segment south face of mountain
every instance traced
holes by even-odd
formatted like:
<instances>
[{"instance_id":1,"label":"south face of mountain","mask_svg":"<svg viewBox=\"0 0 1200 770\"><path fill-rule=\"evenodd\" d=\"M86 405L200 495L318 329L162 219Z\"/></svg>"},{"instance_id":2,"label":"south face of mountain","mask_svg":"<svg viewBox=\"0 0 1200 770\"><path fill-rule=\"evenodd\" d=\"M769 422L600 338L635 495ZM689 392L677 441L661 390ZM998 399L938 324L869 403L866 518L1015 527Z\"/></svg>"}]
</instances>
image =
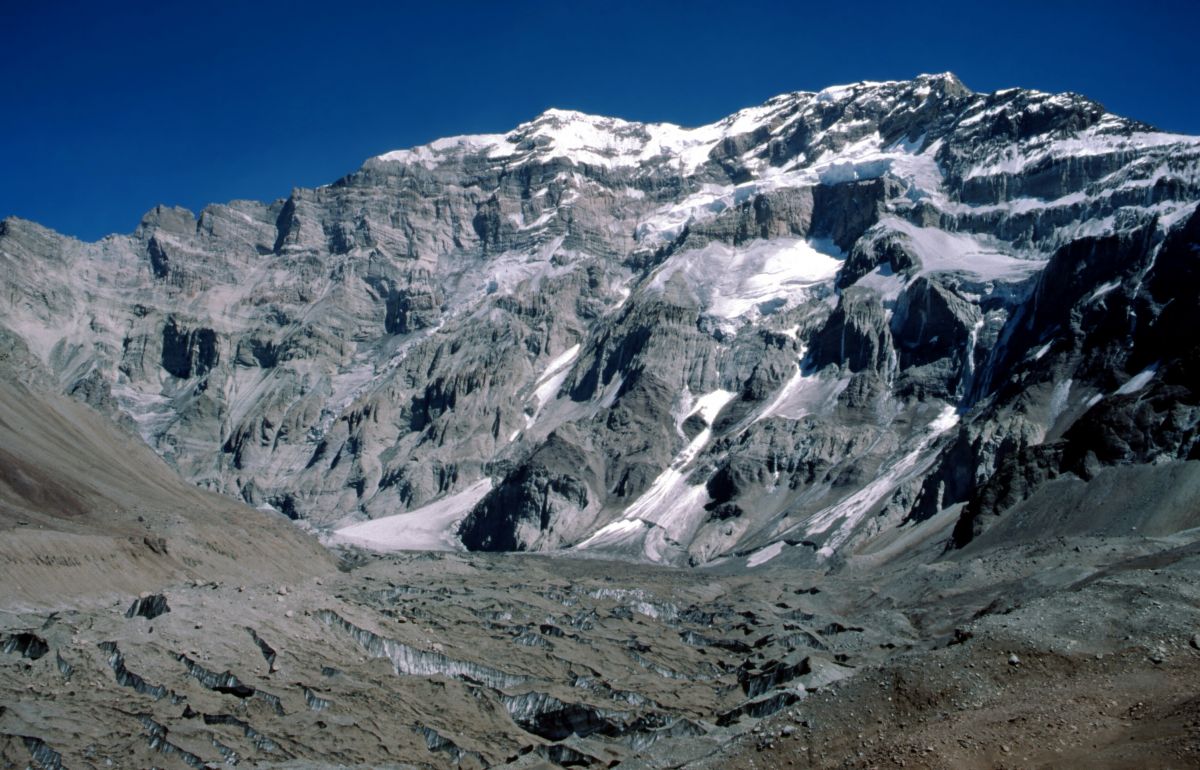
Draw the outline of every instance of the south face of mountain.
<instances>
[{"instance_id":1,"label":"south face of mountain","mask_svg":"<svg viewBox=\"0 0 1200 770\"><path fill-rule=\"evenodd\" d=\"M948 74L782 95L706 126L691 129L551 110L505 134L456 137L378 156L338 182L270 203L237 201L192 212L159 207L133 233L86 244L16 218L0 223L0 326L7 355L27 358L50 388L86 401L138 436L192 483L287 515L330 539L384 548L559 550L670 563L758 565L774 559L836 564L874 538L941 514L956 519L949 548L1005 533L1012 512L1105 487L1112 510L1156 487L1152 477L1199 459L1200 307L1200 141L1116 116L1083 96L1012 89L979 95ZM1136 490L1103 481L1131 464L1152 475Z\"/></svg>"}]
</instances>

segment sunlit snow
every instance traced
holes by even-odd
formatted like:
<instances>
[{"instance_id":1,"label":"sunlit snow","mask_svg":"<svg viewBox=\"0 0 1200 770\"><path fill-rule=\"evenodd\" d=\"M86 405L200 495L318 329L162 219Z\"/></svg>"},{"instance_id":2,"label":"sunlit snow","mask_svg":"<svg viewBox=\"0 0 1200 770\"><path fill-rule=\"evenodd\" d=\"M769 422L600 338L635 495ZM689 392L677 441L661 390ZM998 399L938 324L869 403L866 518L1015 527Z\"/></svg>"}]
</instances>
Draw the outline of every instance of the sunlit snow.
<instances>
[{"instance_id":1,"label":"sunlit snow","mask_svg":"<svg viewBox=\"0 0 1200 770\"><path fill-rule=\"evenodd\" d=\"M640 547L644 556L653 561L662 561L663 538L679 541L696 526L696 518L709 498L705 484L689 485L687 479L691 464L712 438L711 422L736 394L719 389L697 399L688 415L699 414L710 426L701 431L674 459L669 467L660 474L646 491L626 509L621 519L606 525L576 547L583 550L601 547Z\"/></svg>"},{"instance_id":2,"label":"sunlit snow","mask_svg":"<svg viewBox=\"0 0 1200 770\"><path fill-rule=\"evenodd\" d=\"M876 479L842 501L815 514L805 524L805 536L810 537L825 533L833 528L818 551L819 557L828 558L848 539L864 516L905 478L917 472L923 471L934 458L927 451L933 441L958 423L959 415L953 406L946 406L930 423L915 447L901 458L883 469Z\"/></svg>"},{"instance_id":3,"label":"sunlit snow","mask_svg":"<svg viewBox=\"0 0 1200 770\"><path fill-rule=\"evenodd\" d=\"M454 535L454 528L491 489L491 481L485 477L458 493L411 511L348 526L335 531L330 538L331 543L344 543L379 551L412 550L448 551L464 550L462 544Z\"/></svg>"},{"instance_id":4,"label":"sunlit snow","mask_svg":"<svg viewBox=\"0 0 1200 770\"><path fill-rule=\"evenodd\" d=\"M571 365L579 353L581 348L580 344L576 343L549 362L545 369L536 382L533 396L540 407L552 400L559 390L569 374Z\"/></svg>"},{"instance_id":5,"label":"sunlit snow","mask_svg":"<svg viewBox=\"0 0 1200 770\"><path fill-rule=\"evenodd\" d=\"M985 280L1019 280L1041 269L1046 262L1040 259L1022 258L1005 253L982 237L963 233L952 233L932 227L920 227L897 217L882 217L878 226L880 233L901 233L907 237L921 263L921 273L958 272L971 274Z\"/></svg>"},{"instance_id":6,"label":"sunlit snow","mask_svg":"<svg viewBox=\"0 0 1200 770\"><path fill-rule=\"evenodd\" d=\"M439 139L428 144L408 149L392 151L376 157L379 160L418 164L428 169L432 169L445 159L459 157L469 153L486 152L494 156L512 153L516 148L507 141L505 135L465 135Z\"/></svg>"},{"instance_id":7,"label":"sunlit snow","mask_svg":"<svg viewBox=\"0 0 1200 770\"><path fill-rule=\"evenodd\" d=\"M711 315L728 319L738 318L756 311L764 315L794 304L808 287L831 280L841 267L842 259L832 243L809 240L780 238L772 240L757 240L745 245L733 247L717 242L672 256L655 274L649 285L650 290L661 291L671 279L680 276Z\"/></svg>"},{"instance_id":8,"label":"sunlit snow","mask_svg":"<svg viewBox=\"0 0 1200 770\"><path fill-rule=\"evenodd\" d=\"M1102 133L1110 128L1099 123L1074 137L1054 139L1035 146L1008 146L998 152L992 158L969 169L963 177L968 180L973 178L1006 174L1017 174L1037 163L1049 158L1069 157L1081 157L1134 151L1141 149L1178 145L1194 147L1200 145L1200 138L1190 136L1158 132L1135 132L1127 135L1119 133Z\"/></svg>"},{"instance_id":9,"label":"sunlit snow","mask_svg":"<svg viewBox=\"0 0 1200 770\"><path fill-rule=\"evenodd\" d=\"M770 561L782 553L786 545L783 541L778 541L762 548L750 555L747 560L746 566L750 568L757 567Z\"/></svg>"}]
</instances>

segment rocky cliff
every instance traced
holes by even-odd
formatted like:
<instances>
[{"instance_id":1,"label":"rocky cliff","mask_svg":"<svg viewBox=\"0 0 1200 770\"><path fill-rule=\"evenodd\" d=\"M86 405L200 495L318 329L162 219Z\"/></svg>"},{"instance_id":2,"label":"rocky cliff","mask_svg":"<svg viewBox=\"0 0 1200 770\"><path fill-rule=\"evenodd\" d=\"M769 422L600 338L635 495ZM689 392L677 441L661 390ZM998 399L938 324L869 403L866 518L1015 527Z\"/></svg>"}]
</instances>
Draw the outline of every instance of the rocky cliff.
<instances>
[{"instance_id":1,"label":"rocky cliff","mask_svg":"<svg viewBox=\"0 0 1200 770\"><path fill-rule=\"evenodd\" d=\"M679 564L743 558L752 566L778 556L837 564L866 535L960 509L951 547L964 545L1059 476L1089 479L1108 466L1200 460L1197 327L1200 142L1113 115L1085 97L1014 89L979 95L948 74L787 94L697 129L551 110L503 135L457 137L379 156L330 186L295 190L286 200L152 210L133 234L84 244L16 218L0 222L0 324L49 370L54 387L110 414L197 485L284 513L328 534L419 547L433 528L474 550L576 550Z\"/></svg>"}]
</instances>

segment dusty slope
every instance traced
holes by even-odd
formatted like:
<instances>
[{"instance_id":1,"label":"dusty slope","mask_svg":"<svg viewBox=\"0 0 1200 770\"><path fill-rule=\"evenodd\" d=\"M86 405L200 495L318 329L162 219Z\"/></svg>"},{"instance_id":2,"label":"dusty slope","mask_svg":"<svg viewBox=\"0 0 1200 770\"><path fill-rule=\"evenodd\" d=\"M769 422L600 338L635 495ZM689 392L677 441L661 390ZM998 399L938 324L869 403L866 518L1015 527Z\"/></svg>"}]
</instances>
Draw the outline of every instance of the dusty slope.
<instances>
[{"instance_id":1,"label":"dusty slope","mask_svg":"<svg viewBox=\"0 0 1200 770\"><path fill-rule=\"evenodd\" d=\"M332 563L316 542L278 514L267 514L186 484L144 445L83 404L63 397L35 392L20 384L0 380L0 581L4 606L84 601L117 592L132 593L156 588L166 581L223 579L251 581L295 578L332 569Z\"/></svg>"}]
</instances>

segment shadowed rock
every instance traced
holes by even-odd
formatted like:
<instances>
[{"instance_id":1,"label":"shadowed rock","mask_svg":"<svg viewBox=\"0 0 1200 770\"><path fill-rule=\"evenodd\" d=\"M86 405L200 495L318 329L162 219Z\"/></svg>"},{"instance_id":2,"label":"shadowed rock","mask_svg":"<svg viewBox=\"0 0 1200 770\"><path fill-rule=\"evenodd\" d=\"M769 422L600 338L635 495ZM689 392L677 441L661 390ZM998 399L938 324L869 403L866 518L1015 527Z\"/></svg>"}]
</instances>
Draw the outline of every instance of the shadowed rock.
<instances>
[{"instance_id":1,"label":"shadowed rock","mask_svg":"<svg viewBox=\"0 0 1200 770\"><path fill-rule=\"evenodd\" d=\"M128 619L137 616L148 619L152 619L171 611L164 594L154 594L138 598L129 607L125 614Z\"/></svg>"}]
</instances>

